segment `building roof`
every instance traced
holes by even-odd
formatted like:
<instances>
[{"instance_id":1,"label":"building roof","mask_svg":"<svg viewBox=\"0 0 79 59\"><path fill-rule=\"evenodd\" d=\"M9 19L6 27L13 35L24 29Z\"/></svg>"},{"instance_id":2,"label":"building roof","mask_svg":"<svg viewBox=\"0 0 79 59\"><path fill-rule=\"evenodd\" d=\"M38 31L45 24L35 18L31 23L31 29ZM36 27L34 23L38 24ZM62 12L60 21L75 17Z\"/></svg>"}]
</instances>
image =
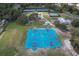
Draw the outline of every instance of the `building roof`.
<instances>
[{"instance_id":1,"label":"building roof","mask_svg":"<svg viewBox=\"0 0 79 59\"><path fill-rule=\"evenodd\" d=\"M48 9L47 8L37 7L29 7L27 8L26 8L22 11L25 12L35 12L33 11L37 12L35 11L40 12L46 12L44 11L48 12Z\"/></svg>"}]
</instances>

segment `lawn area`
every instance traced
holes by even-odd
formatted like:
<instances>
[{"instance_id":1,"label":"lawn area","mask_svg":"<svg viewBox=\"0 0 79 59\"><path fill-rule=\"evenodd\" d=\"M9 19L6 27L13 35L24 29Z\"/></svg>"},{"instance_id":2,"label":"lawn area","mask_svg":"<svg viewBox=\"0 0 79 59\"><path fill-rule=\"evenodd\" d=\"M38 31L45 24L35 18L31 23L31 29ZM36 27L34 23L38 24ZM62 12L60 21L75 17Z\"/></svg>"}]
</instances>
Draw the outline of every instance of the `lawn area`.
<instances>
[{"instance_id":1,"label":"lawn area","mask_svg":"<svg viewBox=\"0 0 79 59\"><path fill-rule=\"evenodd\" d=\"M45 13L42 13L44 17L50 21L51 19L49 16L48 12L43 12Z\"/></svg>"},{"instance_id":2,"label":"lawn area","mask_svg":"<svg viewBox=\"0 0 79 59\"><path fill-rule=\"evenodd\" d=\"M63 49L58 48L56 49L49 49L48 52L48 56L65 56L65 55L62 50Z\"/></svg>"},{"instance_id":3,"label":"lawn area","mask_svg":"<svg viewBox=\"0 0 79 59\"><path fill-rule=\"evenodd\" d=\"M6 30L0 39L0 55L16 55L18 53L19 56L19 53L17 49L19 47L24 47L23 44L24 46L25 35L26 37L26 32L29 28L36 27L40 27L42 24L42 22L35 22L31 24L26 24L26 26L18 25L16 25L15 21L14 23L10 23L7 28ZM16 54L16 52L17 52L17 53Z\"/></svg>"},{"instance_id":4,"label":"lawn area","mask_svg":"<svg viewBox=\"0 0 79 59\"><path fill-rule=\"evenodd\" d=\"M0 40L0 55L15 55L14 51L15 53L16 51L16 44L18 37L17 38L18 34L16 30L17 29L12 30L14 31L10 30L5 32L3 36ZM17 34L16 35L16 33L17 33Z\"/></svg>"},{"instance_id":5,"label":"lawn area","mask_svg":"<svg viewBox=\"0 0 79 59\"><path fill-rule=\"evenodd\" d=\"M48 13L49 12L43 12L42 15L43 13L44 17L50 21L52 20L56 20L58 18L56 17L50 17Z\"/></svg>"},{"instance_id":6,"label":"lawn area","mask_svg":"<svg viewBox=\"0 0 79 59\"><path fill-rule=\"evenodd\" d=\"M9 24L6 31L4 33L2 37L1 39L0 37L0 55L16 55L15 51L16 52L17 52L16 48L18 43L18 40L19 32L17 28L16 24L12 23L13 24Z\"/></svg>"}]
</instances>

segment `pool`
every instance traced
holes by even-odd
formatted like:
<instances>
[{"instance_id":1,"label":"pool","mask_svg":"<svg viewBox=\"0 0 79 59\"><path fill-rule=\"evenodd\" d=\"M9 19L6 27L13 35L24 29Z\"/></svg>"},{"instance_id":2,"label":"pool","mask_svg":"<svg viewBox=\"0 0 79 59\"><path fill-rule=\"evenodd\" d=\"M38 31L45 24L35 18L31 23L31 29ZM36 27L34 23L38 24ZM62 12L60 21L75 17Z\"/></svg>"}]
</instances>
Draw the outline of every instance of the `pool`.
<instances>
[{"instance_id":1,"label":"pool","mask_svg":"<svg viewBox=\"0 0 79 59\"><path fill-rule=\"evenodd\" d=\"M36 28L38 29L29 29L27 32L27 34L25 42L24 48L30 48L34 51L35 51L39 48L60 48L61 47L61 43L57 36L57 35L54 29L40 28Z\"/></svg>"}]
</instances>

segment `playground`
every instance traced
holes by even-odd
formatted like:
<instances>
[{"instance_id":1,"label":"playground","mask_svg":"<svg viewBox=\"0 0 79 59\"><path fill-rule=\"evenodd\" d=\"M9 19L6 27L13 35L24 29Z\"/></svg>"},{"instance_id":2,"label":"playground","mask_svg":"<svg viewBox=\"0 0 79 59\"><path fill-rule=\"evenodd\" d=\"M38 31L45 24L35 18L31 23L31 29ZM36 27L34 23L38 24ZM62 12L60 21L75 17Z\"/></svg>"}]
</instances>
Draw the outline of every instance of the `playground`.
<instances>
[{"instance_id":1,"label":"playground","mask_svg":"<svg viewBox=\"0 0 79 59\"><path fill-rule=\"evenodd\" d=\"M62 46L61 43L58 38L56 33L54 29L42 28L39 28L35 29L29 29L27 33L25 34L27 34L24 47L26 48L33 49L31 50L35 51L40 48L60 48Z\"/></svg>"}]
</instances>

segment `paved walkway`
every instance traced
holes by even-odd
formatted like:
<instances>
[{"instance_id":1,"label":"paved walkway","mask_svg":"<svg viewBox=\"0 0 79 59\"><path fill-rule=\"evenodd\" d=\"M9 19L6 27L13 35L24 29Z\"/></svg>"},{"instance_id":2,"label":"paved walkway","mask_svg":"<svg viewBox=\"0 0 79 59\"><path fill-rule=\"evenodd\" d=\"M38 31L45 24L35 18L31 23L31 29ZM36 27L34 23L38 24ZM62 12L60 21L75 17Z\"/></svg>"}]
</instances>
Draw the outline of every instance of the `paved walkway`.
<instances>
[{"instance_id":1,"label":"paved walkway","mask_svg":"<svg viewBox=\"0 0 79 59\"><path fill-rule=\"evenodd\" d=\"M69 39L65 39L63 42L63 47L62 48L65 54L65 55L70 56L77 56L78 55L73 48Z\"/></svg>"},{"instance_id":2,"label":"paved walkway","mask_svg":"<svg viewBox=\"0 0 79 59\"><path fill-rule=\"evenodd\" d=\"M47 53L48 49L42 48L38 49L38 50L33 52L32 49L27 49L26 52L27 50L27 55L32 56L47 56Z\"/></svg>"}]
</instances>

